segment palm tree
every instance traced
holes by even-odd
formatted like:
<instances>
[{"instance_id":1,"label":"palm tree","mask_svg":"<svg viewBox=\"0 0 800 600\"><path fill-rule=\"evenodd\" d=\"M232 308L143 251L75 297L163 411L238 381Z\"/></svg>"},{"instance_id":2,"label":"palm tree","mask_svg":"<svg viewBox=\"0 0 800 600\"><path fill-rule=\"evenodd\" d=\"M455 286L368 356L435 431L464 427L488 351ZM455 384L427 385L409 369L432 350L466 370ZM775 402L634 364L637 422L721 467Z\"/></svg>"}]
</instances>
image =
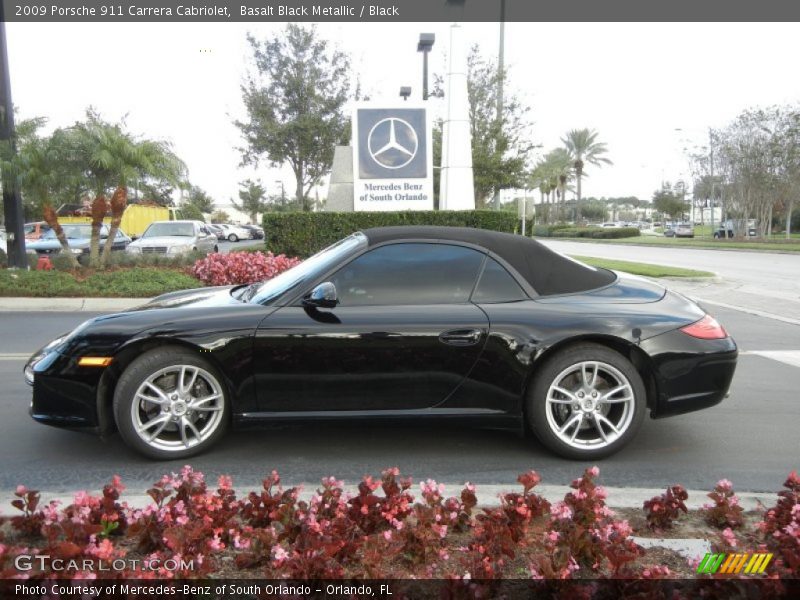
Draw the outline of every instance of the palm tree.
<instances>
[{"instance_id":1,"label":"palm tree","mask_svg":"<svg viewBox=\"0 0 800 600\"><path fill-rule=\"evenodd\" d=\"M572 160L570 154L563 148L556 148L547 153L543 160L543 171L548 181L548 186L551 192L555 194L558 205L558 220L563 220L563 208L565 200L565 194L568 187L568 183L572 175Z\"/></svg>"},{"instance_id":2,"label":"palm tree","mask_svg":"<svg viewBox=\"0 0 800 600\"><path fill-rule=\"evenodd\" d=\"M581 183L586 163L596 166L604 164L613 165L611 160L603 156L608 151L605 143L597 141L598 132L585 128L581 129L570 130L562 140L571 158L577 182L577 202L580 203L581 197Z\"/></svg>"},{"instance_id":3,"label":"palm tree","mask_svg":"<svg viewBox=\"0 0 800 600\"><path fill-rule=\"evenodd\" d=\"M104 267L109 261L111 250L127 201L127 186L133 183L149 180L161 180L177 186L185 179L186 166L173 152L169 144L160 141L138 140L124 130L122 125L105 123L94 110L88 109L86 122L77 124L75 128L79 136L81 151L87 166L87 175L94 192L98 195L114 190L110 204L112 217L109 233L99 264ZM98 233L93 230L93 238Z\"/></svg>"}]
</instances>

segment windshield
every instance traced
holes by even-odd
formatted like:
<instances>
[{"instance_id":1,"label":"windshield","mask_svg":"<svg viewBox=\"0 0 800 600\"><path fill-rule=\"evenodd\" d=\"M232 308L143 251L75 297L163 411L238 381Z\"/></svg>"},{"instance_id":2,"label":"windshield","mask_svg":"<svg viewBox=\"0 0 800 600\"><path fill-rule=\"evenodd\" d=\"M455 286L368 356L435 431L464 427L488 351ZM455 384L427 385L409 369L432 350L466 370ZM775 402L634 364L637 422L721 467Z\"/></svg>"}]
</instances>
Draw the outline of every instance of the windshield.
<instances>
[{"instance_id":1,"label":"windshield","mask_svg":"<svg viewBox=\"0 0 800 600\"><path fill-rule=\"evenodd\" d=\"M297 266L271 279L259 284L250 300L251 303L269 305L286 292L306 285L339 263L348 256L367 246L367 238L363 233L357 232L345 238L307 259Z\"/></svg>"},{"instance_id":2,"label":"windshield","mask_svg":"<svg viewBox=\"0 0 800 600\"><path fill-rule=\"evenodd\" d=\"M194 226L192 223L180 222L161 222L151 224L141 238L148 238L165 236L194 237Z\"/></svg>"},{"instance_id":3,"label":"windshield","mask_svg":"<svg viewBox=\"0 0 800 600\"><path fill-rule=\"evenodd\" d=\"M82 239L91 237L91 225L86 224L84 225L66 224L61 227L67 239ZM56 235L55 231L51 229L41 236L42 239L56 239ZM107 234L104 226L101 231L101 235Z\"/></svg>"}]
</instances>

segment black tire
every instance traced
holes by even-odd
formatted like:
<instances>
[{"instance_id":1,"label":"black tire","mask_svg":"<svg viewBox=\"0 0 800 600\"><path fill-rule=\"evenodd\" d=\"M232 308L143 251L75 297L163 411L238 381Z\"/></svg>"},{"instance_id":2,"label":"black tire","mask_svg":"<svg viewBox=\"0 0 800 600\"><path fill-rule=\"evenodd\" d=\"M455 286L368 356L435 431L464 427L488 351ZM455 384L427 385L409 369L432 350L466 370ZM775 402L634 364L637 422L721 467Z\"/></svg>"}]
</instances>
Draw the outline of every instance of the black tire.
<instances>
[{"instance_id":1,"label":"black tire","mask_svg":"<svg viewBox=\"0 0 800 600\"><path fill-rule=\"evenodd\" d=\"M183 459L205 451L216 443L226 432L230 418L230 400L222 379L214 367L195 353L180 347L160 347L142 354L125 369L116 387L113 400L113 412L118 429L123 439L131 448L148 457L159 460ZM190 389L210 397L218 394L218 399L203 405L217 410L196 411L195 416L185 401L182 407L170 406L168 411L156 404L136 400L136 395L147 379L162 370L183 366L199 369ZM149 420L164 418L167 422L155 443L148 443L137 431L134 420L142 415ZM195 444L179 440L180 427L173 421L184 416L190 420L194 416L194 429L207 436L202 439L195 436ZM206 375L215 381L212 385L206 379ZM153 414L145 414L147 410ZM168 374L161 377L169 378Z\"/></svg>"},{"instance_id":2,"label":"black tire","mask_svg":"<svg viewBox=\"0 0 800 600\"><path fill-rule=\"evenodd\" d=\"M566 458L577 460L592 460L609 456L622 448L634 437L641 426L646 412L646 390L640 375L628 360L617 352L599 344L581 343L567 347L553 356L537 371L529 388L526 400L526 414L528 425L542 444L555 453ZM578 365L588 362L596 362L608 367L608 372L596 370L594 384L601 390L597 393L602 397L603 385L612 386L614 378L625 377L632 393L631 401L610 403L596 410L587 412L574 408L582 402L590 401L588 393L573 388L575 402L567 404L568 396L555 392L561 399L548 406L547 398L550 386L563 381L564 374ZM560 438L554 429L575 418L581 418L576 427L578 439L573 443L580 445L583 441L581 437L597 436L594 444L587 438L585 447L577 447ZM627 424L619 434L615 434L594 415L603 410L608 411L600 417L614 423L614 414L620 414L620 423ZM585 401L577 398L577 393L586 393ZM566 377L578 377L577 372ZM565 433L576 432L571 427ZM619 392L628 394L626 389ZM557 420L563 414L563 420ZM610 399L618 395L612 394Z\"/></svg>"},{"instance_id":3,"label":"black tire","mask_svg":"<svg viewBox=\"0 0 800 600\"><path fill-rule=\"evenodd\" d=\"M238 242L239 240L238 236L235 234L231 233L228 237L228 241L234 243L234 242Z\"/></svg>"}]
</instances>

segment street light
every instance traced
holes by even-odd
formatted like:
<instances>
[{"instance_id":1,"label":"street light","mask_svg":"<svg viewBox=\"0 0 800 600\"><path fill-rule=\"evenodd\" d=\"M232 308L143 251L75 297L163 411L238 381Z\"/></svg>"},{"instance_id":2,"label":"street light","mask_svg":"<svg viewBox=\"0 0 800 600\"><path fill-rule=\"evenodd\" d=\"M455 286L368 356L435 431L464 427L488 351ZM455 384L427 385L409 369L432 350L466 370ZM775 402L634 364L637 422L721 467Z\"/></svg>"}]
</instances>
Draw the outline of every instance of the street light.
<instances>
[{"instance_id":1,"label":"street light","mask_svg":"<svg viewBox=\"0 0 800 600\"><path fill-rule=\"evenodd\" d=\"M282 208L285 208L286 204L285 190L284 183L280 180L276 180L275 183L281 186L281 204Z\"/></svg>"},{"instance_id":2,"label":"street light","mask_svg":"<svg viewBox=\"0 0 800 600\"><path fill-rule=\"evenodd\" d=\"M401 86L400 89L399 95L405 100L403 101L407 101L409 96L411 95L412 89L410 86Z\"/></svg>"},{"instance_id":3,"label":"street light","mask_svg":"<svg viewBox=\"0 0 800 600\"><path fill-rule=\"evenodd\" d=\"M428 55L435 42L435 34L431 33L421 33L416 51L423 53L423 100L427 100L429 95L428 90Z\"/></svg>"}]
</instances>

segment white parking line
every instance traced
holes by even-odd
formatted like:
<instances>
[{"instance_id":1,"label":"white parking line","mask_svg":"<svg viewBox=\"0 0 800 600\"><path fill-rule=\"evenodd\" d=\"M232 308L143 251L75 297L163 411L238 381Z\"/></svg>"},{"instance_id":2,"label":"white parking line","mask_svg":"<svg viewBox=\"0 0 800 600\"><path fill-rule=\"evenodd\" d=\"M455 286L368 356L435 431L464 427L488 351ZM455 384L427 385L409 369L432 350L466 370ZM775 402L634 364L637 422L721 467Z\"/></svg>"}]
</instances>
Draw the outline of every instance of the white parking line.
<instances>
[{"instance_id":1,"label":"white parking line","mask_svg":"<svg viewBox=\"0 0 800 600\"><path fill-rule=\"evenodd\" d=\"M744 351L740 352L740 355L755 355L774 360L796 367L800 367L800 350L789 350L787 351Z\"/></svg>"},{"instance_id":2,"label":"white parking line","mask_svg":"<svg viewBox=\"0 0 800 600\"><path fill-rule=\"evenodd\" d=\"M0 354L0 361L17 361L26 360L31 357L31 353L7 353L5 354Z\"/></svg>"}]
</instances>

